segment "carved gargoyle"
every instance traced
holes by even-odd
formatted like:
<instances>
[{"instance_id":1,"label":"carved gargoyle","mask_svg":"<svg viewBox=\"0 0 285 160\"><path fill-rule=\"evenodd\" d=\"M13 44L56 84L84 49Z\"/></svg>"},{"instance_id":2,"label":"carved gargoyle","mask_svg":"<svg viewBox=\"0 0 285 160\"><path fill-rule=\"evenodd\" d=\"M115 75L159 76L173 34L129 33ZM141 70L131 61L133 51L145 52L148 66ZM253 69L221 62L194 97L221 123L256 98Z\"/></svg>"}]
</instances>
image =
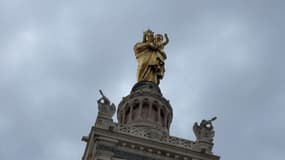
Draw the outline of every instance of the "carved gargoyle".
<instances>
[{"instance_id":1,"label":"carved gargoyle","mask_svg":"<svg viewBox=\"0 0 285 160\"><path fill-rule=\"evenodd\" d=\"M196 142L197 141L209 142L209 143L213 142L213 139L215 135L214 126L213 128L212 121L213 121L217 118L215 117L211 118L213 119L207 120L202 120L198 126L198 124L196 121L194 125L193 126L193 130L195 134L196 138Z\"/></svg>"},{"instance_id":2,"label":"carved gargoyle","mask_svg":"<svg viewBox=\"0 0 285 160\"><path fill-rule=\"evenodd\" d=\"M110 100L105 96L101 90L99 90L100 93L102 97L101 98L97 100L98 106L98 112L99 110L98 116L104 117L107 118L112 119L113 116L116 110L116 108L114 104L113 103L111 104Z\"/></svg>"}]
</instances>

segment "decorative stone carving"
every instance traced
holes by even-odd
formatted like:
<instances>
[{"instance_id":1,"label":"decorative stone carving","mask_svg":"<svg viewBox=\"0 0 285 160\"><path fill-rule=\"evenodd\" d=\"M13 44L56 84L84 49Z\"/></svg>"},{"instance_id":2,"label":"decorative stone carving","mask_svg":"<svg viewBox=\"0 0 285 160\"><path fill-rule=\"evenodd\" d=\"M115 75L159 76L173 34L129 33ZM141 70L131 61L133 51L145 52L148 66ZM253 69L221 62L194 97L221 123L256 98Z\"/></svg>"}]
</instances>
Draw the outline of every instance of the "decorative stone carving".
<instances>
[{"instance_id":1,"label":"decorative stone carving","mask_svg":"<svg viewBox=\"0 0 285 160\"><path fill-rule=\"evenodd\" d=\"M95 126L99 128L110 129L112 129L113 128L115 124L114 125L113 120L112 118L116 110L116 108L114 104L113 103L111 104L110 100L105 96L101 90L99 90L100 93L102 97L101 98L97 100L98 106L98 115L96 121Z\"/></svg>"},{"instance_id":2,"label":"decorative stone carving","mask_svg":"<svg viewBox=\"0 0 285 160\"><path fill-rule=\"evenodd\" d=\"M118 125L115 129L114 131L117 132L129 135L143 138L150 139L163 143L189 149L193 149L192 148L194 144L194 142L193 141L180 138L172 136L165 136L159 139L155 137L150 136L148 132L144 129L136 127L131 127L123 125Z\"/></svg>"},{"instance_id":3,"label":"decorative stone carving","mask_svg":"<svg viewBox=\"0 0 285 160\"><path fill-rule=\"evenodd\" d=\"M214 128L212 124L212 120L213 121L217 118L215 117L214 117L210 120L203 120L199 123L201 124L199 126L197 122L196 121L193 127L193 130L197 139L197 141L212 142L213 140L214 134L215 136Z\"/></svg>"},{"instance_id":4,"label":"decorative stone carving","mask_svg":"<svg viewBox=\"0 0 285 160\"><path fill-rule=\"evenodd\" d=\"M98 101L97 99L98 107L98 112L99 110L98 116L102 116L103 117L112 119L113 116L116 110L116 108L114 104L113 103L111 104L109 99L105 96L101 90L99 90L99 91L102 96Z\"/></svg>"},{"instance_id":5,"label":"decorative stone carving","mask_svg":"<svg viewBox=\"0 0 285 160\"><path fill-rule=\"evenodd\" d=\"M196 137L195 145L193 145L193 149L197 151L205 153L212 154L212 149L214 144L213 143L213 139L215 134L213 124L212 126L212 121L213 121L217 118L215 117L211 118L213 119L207 120L202 120L198 126L198 124L197 122L194 124L193 129L194 132Z\"/></svg>"},{"instance_id":6,"label":"decorative stone carving","mask_svg":"<svg viewBox=\"0 0 285 160\"><path fill-rule=\"evenodd\" d=\"M147 134L145 130L141 128L133 127L131 127L123 125L119 125L115 128L115 132L116 130L117 132L126 134L139 137L147 138Z\"/></svg>"},{"instance_id":7,"label":"decorative stone carving","mask_svg":"<svg viewBox=\"0 0 285 160\"><path fill-rule=\"evenodd\" d=\"M181 147L189 149L192 149L192 147L194 143L193 141L189 140L176 137L172 136L167 136L163 138L162 141L166 143Z\"/></svg>"}]
</instances>

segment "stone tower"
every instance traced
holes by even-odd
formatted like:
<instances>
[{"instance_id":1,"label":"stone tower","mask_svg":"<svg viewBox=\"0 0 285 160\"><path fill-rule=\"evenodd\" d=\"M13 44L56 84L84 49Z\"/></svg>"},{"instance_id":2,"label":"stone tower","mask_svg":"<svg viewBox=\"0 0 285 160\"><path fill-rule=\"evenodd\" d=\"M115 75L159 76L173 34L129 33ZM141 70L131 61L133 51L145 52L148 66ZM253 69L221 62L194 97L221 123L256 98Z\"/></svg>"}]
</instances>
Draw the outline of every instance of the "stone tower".
<instances>
[{"instance_id":1,"label":"stone tower","mask_svg":"<svg viewBox=\"0 0 285 160\"><path fill-rule=\"evenodd\" d=\"M131 92L128 96L123 98L118 107L117 115L118 119L119 125L123 126L134 127L144 131L144 134L150 137L156 138L160 138L169 134L169 129L172 119L172 108L168 101L162 95L160 90L158 86L152 82L146 81L140 81L132 88Z\"/></svg>"},{"instance_id":2,"label":"stone tower","mask_svg":"<svg viewBox=\"0 0 285 160\"><path fill-rule=\"evenodd\" d=\"M82 160L219 160L219 156L212 154L214 131L212 121L216 119L206 120L202 120L200 124L194 123L193 130L197 138L193 141L169 135L169 130L173 115L172 108L168 100L163 96L159 86L159 82L162 78L164 73L164 59L157 59L161 53L161 48L151 49L142 43L148 40L152 41L151 37L154 33L149 30L144 33L144 40L135 45L135 53L139 64L138 71L138 82L132 88L129 94L120 101L117 110L118 123L114 122L112 118L116 111L115 105L111 103L109 99L100 91L102 97L97 101L98 105L98 113L95 125L91 129L89 135L81 138L87 143ZM149 54L150 56L146 58L148 62L140 61L140 51L145 55ZM155 61L150 60L155 53ZM168 39L166 34L167 42Z\"/></svg>"}]
</instances>

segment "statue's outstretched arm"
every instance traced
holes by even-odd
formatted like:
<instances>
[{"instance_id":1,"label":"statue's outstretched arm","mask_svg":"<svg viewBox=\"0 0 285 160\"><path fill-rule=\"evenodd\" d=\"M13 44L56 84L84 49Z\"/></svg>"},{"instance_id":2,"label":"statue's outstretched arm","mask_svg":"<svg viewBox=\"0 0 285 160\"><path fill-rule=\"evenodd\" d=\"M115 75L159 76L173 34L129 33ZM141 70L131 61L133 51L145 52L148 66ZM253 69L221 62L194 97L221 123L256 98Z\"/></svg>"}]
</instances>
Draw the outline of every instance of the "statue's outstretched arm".
<instances>
[{"instance_id":1,"label":"statue's outstretched arm","mask_svg":"<svg viewBox=\"0 0 285 160\"><path fill-rule=\"evenodd\" d=\"M101 89L100 88L99 93L100 93L102 97L97 101L100 102L103 100L105 101L102 103L110 104L110 100L104 95Z\"/></svg>"},{"instance_id":2,"label":"statue's outstretched arm","mask_svg":"<svg viewBox=\"0 0 285 160\"><path fill-rule=\"evenodd\" d=\"M155 49L156 49L156 46L152 43L138 43L134 46L134 50L137 54L138 53L148 48Z\"/></svg>"},{"instance_id":3,"label":"statue's outstretched arm","mask_svg":"<svg viewBox=\"0 0 285 160\"><path fill-rule=\"evenodd\" d=\"M167 34L166 33L164 34L166 41L164 42L163 43L164 46L168 44L169 43L169 39Z\"/></svg>"}]
</instances>

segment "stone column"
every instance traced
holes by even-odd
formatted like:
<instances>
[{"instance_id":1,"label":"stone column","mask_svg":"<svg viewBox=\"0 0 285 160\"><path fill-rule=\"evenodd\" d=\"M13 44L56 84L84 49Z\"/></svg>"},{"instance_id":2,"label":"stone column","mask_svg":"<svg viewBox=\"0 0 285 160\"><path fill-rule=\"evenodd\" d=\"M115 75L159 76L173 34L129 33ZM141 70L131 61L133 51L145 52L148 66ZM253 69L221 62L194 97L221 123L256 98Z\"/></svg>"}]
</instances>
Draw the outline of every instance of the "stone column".
<instances>
[{"instance_id":1,"label":"stone column","mask_svg":"<svg viewBox=\"0 0 285 160\"><path fill-rule=\"evenodd\" d=\"M163 121L164 125L163 127L167 128L167 116L169 115L164 115L164 123ZM166 113L165 111L164 113Z\"/></svg>"},{"instance_id":2,"label":"stone column","mask_svg":"<svg viewBox=\"0 0 285 160\"><path fill-rule=\"evenodd\" d=\"M170 124L169 121L169 115L167 115L167 125L166 126L168 130L170 126L168 125Z\"/></svg>"},{"instance_id":3,"label":"stone column","mask_svg":"<svg viewBox=\"0 0 285 160\"><path fill-rule=\"evenodd\" d=\"M142 112L143 102L141 100L139 103L139 110L138 115L139 113L138 117L139 115L138 119L142 119Z\"/></svg>"},{"instance_id":4,"label":"stone column","mask_svg":"<svg viewBox=\"0 0 285 160\"><path fill-rule=\"evenodd\" d=\"M159 124L162 125L161 120L161 115L160 117L161 112L161 108L160 105L157 106L158 111L157 115L158 113L158 118L157 119Z\"/></svg>"},{"instance_id":5,"label":"stone column","mask_svg":"<svg viewBox=\"0 0 285 160\"><path fill-rule=\"evenodd\" d=\"M132 114L133 108L132 104L130 107L129 120L130 121L132 121L132 116L133 112Z\"/></svg>"},{"instance_id":6,"label":"stone column","mask_svg":"<svg viewBox=\"0 0 285 160\"><path fill-rule=\"evenodd\" d=\"M152 103L151 105L148 101L149 110L148 115L148 119L151 120L152 120Z\"/></svg>"}]
</instances>

